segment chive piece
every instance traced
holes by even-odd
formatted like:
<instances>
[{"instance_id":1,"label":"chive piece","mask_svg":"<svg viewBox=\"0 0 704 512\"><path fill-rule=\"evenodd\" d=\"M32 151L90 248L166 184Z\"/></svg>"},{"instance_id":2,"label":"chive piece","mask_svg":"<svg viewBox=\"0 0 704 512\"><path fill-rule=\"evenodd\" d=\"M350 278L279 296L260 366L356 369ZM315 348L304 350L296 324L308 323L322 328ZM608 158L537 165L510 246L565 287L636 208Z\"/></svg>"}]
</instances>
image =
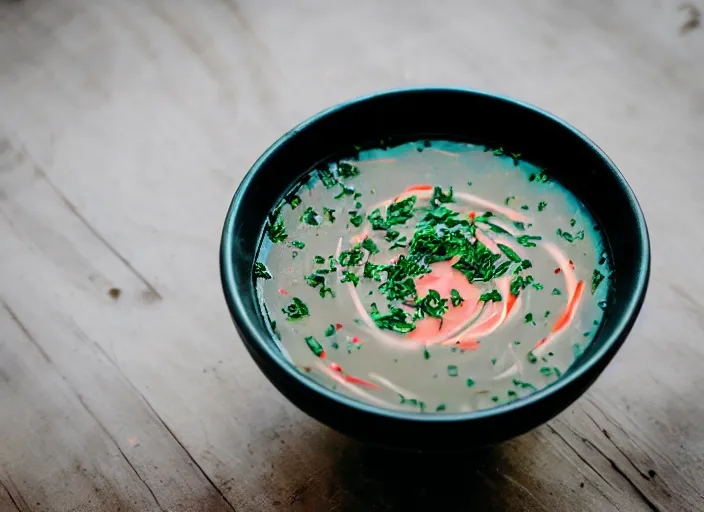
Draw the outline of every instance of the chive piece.
<instances>
[{"instance_id":1,"label":"chive piece","mask_svg":"<svg viewBox=\"0 0 704 512\"><path fill-rule=\"evenodd\" d=\"M535 289L539 291L543 290L544 286L542 284L538 283L533 283L532 286Z\"/></svg>"},{"instance_id":2,"label":"chive piece","mask_svg":"<svg viewBox=\"0 0 704 512\"><path fill-rule=\"evenodd\" d=\"M316 171L320 179L324 185L327 190L335 186L338 182L334 175L329 170L325 169L321 169Z\"/></svg>"},{"instance_id":3,"label":"chive piece","mask_svg":"<svg viewBox=\"0 0 704 512\"><path fill-rule=\"evenodd\" d=\"M317 255L315 257L315 263L321 265L319 264L324 264L326 260L324 257Z\"/></svg>"},{"instance_id":4,"label":"chive piece","mask_svg":"<svg viewBox=\"0 0 704 512\"><path fill-rule=\"evenodd\" d=\"M529 313L525 315L525 323L531 323L534 325L536 325L533 319L533 314L531 313Z\"/></svg>"},{"instance_id":5,"label":"chive piece","mask_svg":"<svg viewBox=\"0 0 704 512\"><path fill-rule=\"evenodd\" d=\"M272 277L264 263L260 262L256 262L254 265L253 272L255 278L262 278L267 280L272 278Z\"/></svg>"},{"instance_id":6,"label":"chive piece","mask_svg":"<svg viewBox=\"0 0 704 512\"><path fill-rule=\"evenodd\" d=\"M323 207L323 213L324 217L331 223L334 223L336 219L334 213L335 213L335 209L331 209L326 207Z\"/></svg>"},{"instance_id":7,"label":"chive piece","mask_svg":"<svg viewBox=\"0 0 704 512\"><path fill-rule=\"evenodd\" d=\"M313 207L309 206L304 212L302 216L300 217L300 221L312 225L317 226L321 224L320 218L319 214L315 211Z\"/></svg>"},{"instance_id":8,"label":"chive piece","mask_svg":"<svg viewBox=\"0 0 704 512\"><path fill-rule=\"evenodd\" d=\"M471 378L467 378L466 381L466 386L469 388L474 386L475 385L475 381Z\"/></svg>"},{"instance_id":9,"label":"chive piece","mask_svg":"<svg viewBox=\"0 0 704 512\"><path fill-rule=\"evenodd\" d=\"M286 196L285 195L284 201L291 206L292 209L295 209L301 202L301 198L296 194L292 192L291 193Z\"/></svg>"},{"instance_id":10,"label":"chive piece","mask_svg":"<svg viewBox=\"0 0 704 512\"><path fill-rule=\"evenodd\" d=\"M515 378L514 377L513 382L514 385L523 389L530 389L534 392L537 392L538 390L534 385L528 382L522 381L519 379Z\"/></svg>"},{"instance_id":11,"label":"chive piece","mask_svg":"<svg viewBox=\"0 0 704 512\"><path fill-rule=\"evenodd\" d=\"M344 272L343 270L343 276L341 280L342 283L351 282L355 287L358 285L359 281L359 277L355 274L349 271L345 270Z\"/></svg>"},{"instance_id":12,"label":"chive piece","mask_svg":"<svg viewBox=\"0 0 704 512\"><path fill-rule=\"evenodd\" d=\"M431 356L428 350L427 351L427 347L424 347L424 351L423 355L425 360L431 359L430 358Z\"/></svg>"},{"instance_id":13,"label":"chive piece","mask_svg":"<svg viewBox=\"0 0 704 512\"><path fill-rule=\"evenodd\" d=\"M529 363L533 364L537 362L537 358L534 354L532 350L527 353L527 359Z\"/></svg>"},{"instance_id":14,"label":"chive piece","mask_svg":"<svg viewBox=\"0 0 704 512\"><path fill-rule=\"evenodd\" d=\"M498 290L493 290L490 292L481 294L479 300L482 302L490 302L488 301L496 302L500 302L502 299L502 297Z\"/></svg>"},{"instance_id":15,"label":"chive piece","mask_svg":"<svg viewBox=\"0 0 704 512\"><path fill-rule=\"evenodd\" d=\"M587 332L583 332L583 337L587 337L591 335L591 332L589 331L585 331Z\"/></svg>"},{"instance_id":16,"label":"chive piece","mask_svg":"<svg viewBox=\"0 0 704 512\"><path fill-rule=\"evenodd\" d=\"M364 218L355 211L351 211L349 212L350 216L350 223L354 225L355 227L359 227L363 222Z\"/></svg>"},{"instance_id":17,"label":"chive piece","mask_svg":"<svg viewBox=\"0 0 704 512\"><path fill-rule=\"evenodd\" d=\"M546 310L544 314L544 318L548 318L550 314L550 311L548 310Z\"/></svg>"},{"instance_id":18,"label":"chive piece","mask_svg":"<svg viewBox=\"0 0 704 512\"><path fill-rule=\"evenodd\" d=\"M324 352L322 345L312 336L306 336L305 340L308 346L315 356L320 357Z\"/></svg>"},{"instance_id":19,"label":"chive piece","mask_svg":"<svg viewBox=\"0 0 704 512\"><path fill-rule=\"evenodd\" d=\"M324 335L325 334L326 337L330 337L334 335L336 331L335 325L331 324L326 328Z\"/></svg>"},{"instance_id":20,"label":"chive piece","mask_svg":"<svg viewBox=\"0 0 704 512\"><path fill-rule=\"evenodd\" d=\"M553 373L553 369L549 367L541 367L539 370L541 374L542 374L545 376L551 376Z\"/></svg>"},{"instance_id":21,"label":"chive piece","mask_svg":"<svg viewBox=\"0 0 704 512\"><path fill-rule=\"evenodd\" d=\"M293 297L292 303L284 308L282 308L282 312L287 315L289 321L297 320L309 315L309 310L306 304L297 297Z\"/></svg>"},{"instance_id":22,"label":"chive piece","mask_svg":"<svg viewBox=\"0 0 704 512\"><path fill-rule=\"evenodd\" d=\"M508 390L507 393L507 394L510 400L515 400L519 398L518 394L516 391L512 390Z\"/></svg>"},{"instance_id":23,"label":"chive piece","mask_svg":"<svg viewBox=\"0 0 704 512\"><path fill-rule=\"evenodd\" d=\"M458 376L458 369L456 365L448 365L447 369L448 373L449 376L454 377Z\"/></svg>"},{"instance_id":24,"label":"chive piece","mask_svg":"<svg viewBox=\"0 0 704 512\"><path fill-rule=\"evenodd\" d=\"M291 242L291 245L299 249L301 249L305 248L305 243L302 242L297 240L295 240Z\"/></svg>"},{"instance_id":25,"label":"chive piece","mask_svg":"<svg viewBox=\"0 0 704 512\"><path fill-rule=\"evenodd\" d=\"M529 206L524 204L525 205L521 205L521 209L523 210L527 210L525 211L529 210Z\"/></svg>"},{"instance_id":26,"label":"chive piece","mask_svg":"<svg viewBox=\"0 0 704 512\"><path fill-rule=\"evenodd\" d=\"M511 265L511 261L506 261L497 266L493 274L493 278L495 279L504 275L509 269Z\"/></svg>"},{"instance_id":27,"label":"chive piece","mask_svg":"<svg viewBox=\"0 0 704 512\"><path fill-rule=\"evenodd\" d=\"M451 292L451 303L453 307L458 307L464 300L456 289L452 289Z\"/></svg>"},{"instance_id":28,"label":"chive piece","mask_svg":"<svg viewBox=\"0 0 704 512\"><path fill-rule=\"evenodd\" d=\"M516 241L521 245L525 247L536 247L536 245L533 241L537 241L542 240L542 237L540 236L523 235L516 238Z\"/></svg>"},{"instance_id":29,"label":"chive piece","mask_svg":"<svg viewBox=\"0 0 704 512\"><path fill-rule=\"evenodd\" d=\"M506 256L508 258L512 261L517 262L521 262L521 257L514 251L509 247L505 245L501 244L496 244L499 248Z\"/></svg>"},{"instance_id":30,"label":"chive piece","mask_svg":"<svg viewBox=\"0 0 704 512\"><path fill-rule=\"evenodd\" d=\"M340 176L345 179L353 177L359 175L360 171L357 167L351 164L344 162L338 164L337 171Z\"/></svg>"},{"instance_id":31,"label":"chive piece","mask_svg":"<svg viewBox=\"0 0 704 512\"><path fill-rule=\"evenodd\" d=\"M366 250L371 254L375 254L381 251L379 249L378 247L371 238L367 237L368 238L365 238L361 244L361 248L365 249Z\"/></svg>"},{"instance_id":32,"label":"chive piece","mask_svg":"<svg viewBox=\"0 0 704 512\"><path fill-rule=\"evenodd\" d=\"M280 208L276 208L269 216L266 230L269 238L273 243L278 243L283 241L288 237L286 230L284 220L281 214Z\"/></svg>"},{"instance_id":33,"label":"chive piece","mask_svg":"<svg viewBox=\"0 0 704 512\"><path fill-rule=\"evenodd\" d=\"M573 235L571 233L561 230L559 227L556 232L556 234L571 243L577 240L584 240L584 232L582 229Z\"/></svg>"},{"instance_id":34,"label":"chive piece","mask_svg":"<svg viewBox=\"0 0 704 512\"><path fill-rule=\"evenodd\" d=\"M599 270L595 269L594 268L592 279L592 284L591 293L594 294L601 283L605 277Z\"/></svg>"}]
</instances>

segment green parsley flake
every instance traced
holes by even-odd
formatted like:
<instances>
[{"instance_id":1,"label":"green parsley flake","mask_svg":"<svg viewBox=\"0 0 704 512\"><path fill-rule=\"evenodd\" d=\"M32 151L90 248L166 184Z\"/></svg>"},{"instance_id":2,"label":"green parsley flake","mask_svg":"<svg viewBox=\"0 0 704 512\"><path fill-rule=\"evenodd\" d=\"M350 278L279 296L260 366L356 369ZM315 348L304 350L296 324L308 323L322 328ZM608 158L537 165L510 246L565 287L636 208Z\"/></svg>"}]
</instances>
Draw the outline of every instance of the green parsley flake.
<instances>
[{"instance_id":1,"label":"green parsley flake","mask_svg":"<svg viewBox=\"0 0 704 512\"><path fill-rule=\"evenodd\" d=\"M527 359L529 363L533 364L537 362L537 358L534 354L532 350L527 353Z\"/></svg>"},{"instance_id":2,"label":"green parsley flake","mask_svg":"<svg viewBox=\"0 0 704 512\"><path fill-rule=\"evenodd\" d=\"M291 245L296 248L301 249L305 248L305 243L302 242L297 240L295 240L291 242Z\"/></svg>"},{"instance_id":3,"label":"green parsley flake","mask_svg":"<svg viewBox=\"0 0 704 512\"><path fill-rule=\"evenodd\" d=\"M262 278L267 280L272 278L272 277L264 263L260 262L255 262L253 272L255 278Z\"/></svg>"},{"instance_id":4,"label":"green parsley flake","mask_svg":"<svg viewBox=\"0 0 704 512\"><path fill-rule=\"evenodd\" d=\"M326 260L324 257L316 255L315 258L315 263L318 264L323 264L327 261Z\"/></svg>"},{"instance_id":5,"label":"green parsley flake","mask_svg":"<svg viewBox=\"0 0 704 512\"><path fill-rule=\"evenodd\" d=\"M540 236L523 235L516 238L516 241L521 245L525 247L536 247L536 244L532 241L537 241L542 240L542 237Z\"/></svg>"},{"instance_id":6,"label":"green parsley flake","mask_svg":"<svg viewBox=\"0 0 704 512\"><path fill-rule=\"evenodd\" d=\"M479 300L482 302L490 302L488 301L496 302L500 302L502 299L502 297L498 290L493 290L490 292L481 294Z\"/></svg>"},{"instance_id":7,"label":"green parsley flake","mask_svg":"<svg viewBox=\"0 0 704 512\"><path fill-rule=\"evenodd\" d=\"M576 225L576 219L572 218L570 220L570 226L573 227Z\"/></svg>"},{"instance_id":8,"label":"green parsley flake","mask_svg":"<svg viewBox=\"0 0 704 512\"><path fill-rule=\"evenodd\" d=\"M326 169L317 170L318 176L324 185L327 190L335 186L338 182L334 176L332 172Z\"/></svg>"},{"instance_id":9,"label":"green parsley flake","mask_svg":"<svg viewBox=\"0 0 704 512\"><path fill-rule=\"evenodd\" d=\"M292 192L286 196L285 195L284 201L291 206L292 209L295 209L301 202L301 198L296 194Z\"/></svg>"},{"instance_id":10,"label":"green parsley flake","mask_svg":"<svg viewBox=\"0 0 704 512\"><path fill-rule=\"evenodd\" d=\"M331 324L326 328L324 335L325 334L326 337L330 337L334 335L336 331L335 325Z\"/></svg>"},{"instance_id":11,"label":"green parsley flake","mask_svg":"<svg viewBox=\"0 0 704 512\"><path fill-rule=\"evenodd\" d=\"M592 278L592 282L591 293L594 294L605 277L599 270L595 269L594 269Z\"/></svg>"},{"instance_id":12,"label":"green parsley flake","mask_svg":"<svg viewBox=\"0 0 704 512\"><path fill-rule=\"evenodd\" d=\"M531 323L534 325L536 325L533 319L533 314L531 313L529 313L525 315L525 323Z\"/></svg>"},{"instance_id":13,"label":"green parsley flake","mask_svg":"<svg viewBox=\"0 0 704 512\"><path fill-rule=\"evenodd\" d=\"M310 225L317 226L321 224L320 215L315 211L313 207L309 206L304 212L302 216L300 217L300 221L306 223Z\"/></svg>"},{"instance_id":14,"label":"green parsley flake","mask_svg":"<svg viewBox=\"0 0 704 512\"><path fill-rule=\"evenodd\" d=\"M350 223L356 227L360 227L364 220L363 216L359 215L357 211L351 211L349 212L350 218Z\"/></svg>"},{"instance_id":15,"label":"green parsley flake","mask_svg":"<svg viewBox=\"0 0 704 512\"><path fill-rule=\"evenodd\" d=\"M560 290L558 288L554 288L552 291L552 295L556 296L561 294Z\"/></svg>"},{"instance_id":16,"label":"green parsley flake","mask_svg":"<svg viewBox=\"0 0 704 512\"><path fill-rule=\"evenodd\" d=\"M323 214L327 221L331 223L334 223L336 219L334 213L335 213L335 209L331 209L326 207L323 207Z\"/></svg>"},{"instance_id":17,"label":"green parsley flake","mask_svg":"<svg viewBox=\"0 0 704 512\"><path fill-rule=\"evenodd\" d=\"M548 203L544 201L540 201L537 207L539 212L541 212L545 209L548 204Z\"/></svg>"},{"instance_id":18,"label":"green parsley flake","mask_svg":"<svg viewBox=\"0 0 704 512\"><path fill-rule=\"evenodd\" d=\"M448 373L449 376L454 377L458 376L459 372L457 366L455 365L448 365L447 369Z\"/></svg>"},{"instance_id":19,"label":"green parsley flake","mask_svg":"<svg viewBox=\"0 0 704 512\"><path fill-rule=\"evenodd\" d=\"M447 312L448 308L447 304L448 300L446 299L441 299L440 294L435 290L430 289L426 296L416 301L416 306L418 307L418 311L427 316L440 319Z\"/></svg>"},{"instance_id":20,"label":"green parsley flake","mask_svg":"<svg viewBox=\"0 0 704 512\"><path fill-rule=\"evenodd\" d=\"M283 241L288 237L283 218L281 214L280 208L276 208L269 216L268 222L266 230L269 238L273 243L278 243Z\"/></svg>"},{"instance_id":21,"label":"green parsley flake","mask_svg":"<svg viewBox=\"0 0 704 512\"><path fill-rule=\"evenodd\" d=\"M380 313L376 304L372 302L371 307L370 315L372 319L379 328L390 330L404 334L410 332L415 329L415 324L409 321L409 315L402 309L393 306L389 307L389 313L384 314Z\"/></svg>"},{"instance_id":22,"label":"green parsley flake","mask_svg":"<svg viewBox=\"0 0 704 512\"><path fill-rule=\"evenodd\" d=\"M353 177L359 175L360 171L357 167L351 164L344 162L338 164L337 169L339 176L345 179Z\"/></svg>"},{"instance_id":23,"label":"green parsley flake","mask_svg":"<svg viewBox=\"0 0 704 512\"><path fill-rule=\"evenodd\" d=\"M436 412L441 412L446 410L446 405L444 404L439 404L436 408Z\"/></svg>"},{"instance_id":24,"label":"green parsley flake","mask_svg":"<svg viewBox=\"0 0 704 512\"><path fill-rule=\"evenodd\" d=\"M366 250L371 254L375 254L381 251L379 249L378 247L371 238L367 237L368 238L365 238L361 244L361 248Z\"/></svg>"},{"instance_id":25,"label":"green parsley flake","mask_svg":"<svg viewBox=\"0 0 704 512\"><path fill-rule=\"evenodd\" d=\"M461 303L465 301L464 300L456 289L452 289L451 292L451 303L453 307L457 307L461 305Z\"/></svg>"},{"instance_id":26,"label":"green parsley flake","mask_svg":"<svg viewBox=\"0 0 704 512\"><path fill-rule=\"evenodd\" d=\"M466 386L469 388L474 386L475 385L475 381L471 378L467 378L466 381Z\"/></svg>"},{"instance_id":27,"label":"green parsley flake","mask_svg":"<svg viewBox=\"0 0 704 512\"><path fill-rule=\"evenodd\" d=\"M313 336L309 336L305 338L306 343L310 349L316 357L320 357L324 355L324 350L321 344Z\"/></svg>"},{"instance_id":28,"label":"green parsley flake","mask_svg":"<svg viewBox=\"0 0 704 512\"><path fill-rule=\"evenodd\" d=\"M428 351L427 347L424 347L424 350L423 355L425 360L429 360L431 356L429 351Z\"/></svg>"},{"instance_id":29,"label":"green parsley flake","mask_svg":"<svg viewBox=\"0 0 704 512\"><path fill-rule=\"evenodd\" d=\"M556 232L558 236L571 243L577 240L584 240L584 232L582 229L573 235L571 233L561 230L559 227Z\"/></svg>"},{"instance_id":30,"label":"green parsley flake","mask_svg":"<svg viewBox=\"0 0 704 512\"><path fill-rule=\"evenodd\" d=\"M291 321L297 320L309 315L309 310L306 304L297 297L293 297L292 303L284 308L282 308L282 312L287 315L288 320Z\"/></svg>"},{"instance_id":31,"label":"green parsley flake","mask_svg":"<svg viewBox=\"0 0 704 512\"><path fill-rule=\"evenodd\" d=\"M351 282L355 287L358 285L359 281L359 277L355 274L349 271L346 270L342 272L343 276L341 280L342 283Z\"/></svg>"},{"instance_id":32,"label":"green parsley flake","mask_svg":"<svg viewBox=\"0 0 704 512\"><path fill-rule=\"evenodd\" d=\"M512 261L517 262L521 262L521 257L514 251L509 247L505 245L501 244L496 244L499 248L506 256L508 258Z\"/></svg>"}]
</instances>

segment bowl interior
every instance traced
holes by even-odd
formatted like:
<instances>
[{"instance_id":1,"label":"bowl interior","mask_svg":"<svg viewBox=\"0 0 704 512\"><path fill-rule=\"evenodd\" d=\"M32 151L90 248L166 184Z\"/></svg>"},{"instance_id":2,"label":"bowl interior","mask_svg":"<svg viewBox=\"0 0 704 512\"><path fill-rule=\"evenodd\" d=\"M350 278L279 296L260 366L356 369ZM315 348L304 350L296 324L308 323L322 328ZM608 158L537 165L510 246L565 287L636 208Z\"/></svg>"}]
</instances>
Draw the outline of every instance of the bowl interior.
<instances>
[{"instance_id":1,"label":"bowl interior","mask_svg":"<svg viewBox=\"0 0 704 512\"><path fill-rule=\"evenodd\" d=\"M586 371L608 352L619 346L635 318L645 295L649 271L649 245L645 221L635 198L621 174L601 150L575 129L551 115L530 106L505 98L467 90L426 88L385 92L349 102L323 112L306 121L282 137L257 161L243 181L234 198L226 221L221 252L222 275L226 298L238 328L245 340L261 346L280 365L289 365L277 352L260 312L251 273L267 215L297 180L320 162L354 153L353 145L377 145L381 139L390 144L428 138L462 141L502 148L521 154L523 159L545 169L584 202L604 232L615 272L605 317L597 335L582 356L560 380L530 397L485 411L455 415L421 415L417 413L392 413L441 421L457 416L467 417L497 414L504 410L523 406L559 389ZM338 395L336 400L367 410L375 408ZM324 392L318 384L310 380L309 387Z\"/></svg>"}]
</instances>

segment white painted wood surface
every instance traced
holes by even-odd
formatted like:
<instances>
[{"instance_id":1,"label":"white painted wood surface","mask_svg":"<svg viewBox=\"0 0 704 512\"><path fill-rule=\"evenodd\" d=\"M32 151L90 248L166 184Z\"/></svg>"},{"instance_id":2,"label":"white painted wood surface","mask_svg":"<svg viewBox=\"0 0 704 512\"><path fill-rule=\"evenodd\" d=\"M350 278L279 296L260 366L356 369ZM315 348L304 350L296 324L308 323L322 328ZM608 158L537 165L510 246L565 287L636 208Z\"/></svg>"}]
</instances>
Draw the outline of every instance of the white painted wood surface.
<instances>
[{"instance_id":1,"label":"white painted wood surface","mask_svg":"<svg viewBox=\"0 0 704 512\"><path fill-rule=\"evenodd\" d=\"M703 0L685 6L663 0L527 0L519 2L388 0L129 0L4 0L0 2L0 510L199 510L385 510L448 504L462 510L704 510L704 269L702 145L704 141L704 32L696 19ZM466 459L424 459L380 453L350 441L311 420L284 401L256 369L234 332L220 291L217 254L222 221L232 193L253 160L286 129L325 106L378 89L417 84L449 84L502 92L544 107L584 130L614 158L640 198L651 229L654 258L649 298L632 336L595 386L567 412L532 433Z\"/></svg>"}]
</instances>

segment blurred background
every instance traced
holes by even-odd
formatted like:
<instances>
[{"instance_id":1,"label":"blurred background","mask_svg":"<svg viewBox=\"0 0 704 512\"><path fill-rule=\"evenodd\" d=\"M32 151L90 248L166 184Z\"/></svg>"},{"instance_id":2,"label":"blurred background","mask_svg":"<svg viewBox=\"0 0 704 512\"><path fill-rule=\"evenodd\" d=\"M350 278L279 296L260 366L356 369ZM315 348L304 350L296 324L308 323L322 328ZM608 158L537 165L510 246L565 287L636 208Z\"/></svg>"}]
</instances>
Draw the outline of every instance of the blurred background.
<instances>
[{"instance_id":1,"label":"blurred background","mask_svg":"<svg viewBox=\"0 0 704 512\"><path fill-rule=\"evenodd\" d=\"M0 0L0 510L313 510L382 510L452 506L464 510L704 510L703 317L701 257L704 253L701 156L704 139L704 32L700 19L704 3L660 0L527 0L503 3L474 0L200 0ZM640 199L651 231L654 256L649 298L632 336L588 395L549 424L501 446L470 456L424 458L380 452L357 444L317 424L287 403L256 369L236 335L221 295L218 264L219 235L230 199L249 166L280 135L324 107L377 90L414 85L453 85L505 94L547 109L585 132L614 159Z\"/></svg>"}]
</instances>

